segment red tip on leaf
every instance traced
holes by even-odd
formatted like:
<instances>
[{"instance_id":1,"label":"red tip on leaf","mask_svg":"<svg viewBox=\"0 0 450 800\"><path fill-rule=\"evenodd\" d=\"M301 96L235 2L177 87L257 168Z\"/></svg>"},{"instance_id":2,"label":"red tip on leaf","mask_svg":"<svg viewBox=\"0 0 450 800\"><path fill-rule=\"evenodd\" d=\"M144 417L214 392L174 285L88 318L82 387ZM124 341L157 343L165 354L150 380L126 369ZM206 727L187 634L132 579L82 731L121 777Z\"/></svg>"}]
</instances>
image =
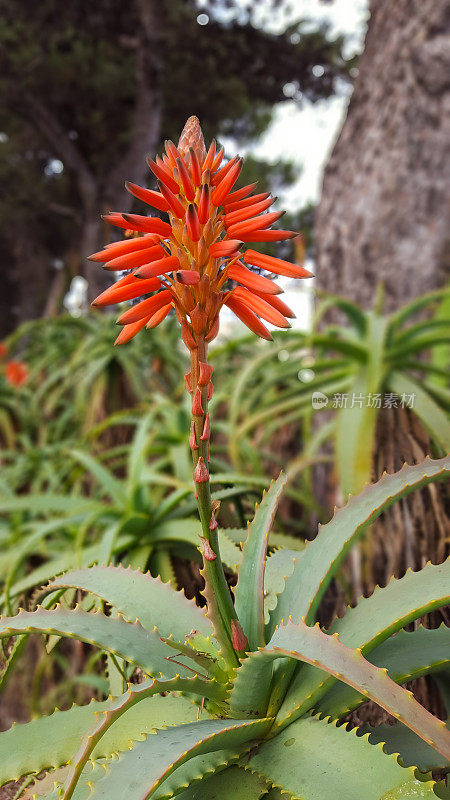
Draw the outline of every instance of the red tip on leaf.
<instances>
[{"instance_id":1,"label":"red tip on leaf","mask_svg":"<svg viewBox=\"0 0 450 800\"><path fill-rule=\"evenodd\" d=\"M179 187L177 183L171 175L168 169L162 165L157 163L151 159L147 159L148 164L155 177L161 181L175 194L179 194Z\"/></svg>"},{"instance_id":2,"label":"red tip on leaf","mask_svg":"<svg viewBox=\"0 0 450 800\"><path fill-rule=\"evenodd\" d=\"M202 553L206 561L212 561L216 559L216 555L213 550L207 538L203 537L200 537L201 544L200 547Z\"/></svg>"},{"instance_id":3,"label":"red tip on leaf","mask_svg":"<svg viewBox=\"0 0 450 800\"><path fill-rule=\"evenodd\" d=\"M198 445L196 439L194 422L192 420L191 423L189 441L189 445L192 450L196 450L198 449Z\"/></svg>"},{"instance_id":4,"label":"red tip on leaf","mask_svg":"<svg viewBox=\"0 0 450 800\"><path fill-rule=\"evenodd\" d=\"M232 618L231 623L232 645L235 651L240 652L245 652L248 646L248 641L238 620Z\"/></svg>"},{"instance_id":5,"label":"red tip on leaf","mask_svg":"<svg viewBox=\"0 0 450 800\"><path fill-rule=\"evenodd\" d=\"M217 242L209 247L209 251L210 255L214 258L223 257L227 257L236 252L239 248L241 244L241 241L236 239L224 239L223 241Z\"/></svg>"},{"instance_id":6,"label":"red tip on leaf","mask_svg":"<svg viewBox=\"0 0 450 800\"><path fill-rule=\"evenodd\" d=\"M193 398L192 405L192 412L195 416L199 416L203 415L204 411L202 406L201 397L201 392L199 388L200 387L196 387Z\"/></svg>"},{"instance_id":7,"label":"red tip on leaf","mask_svg":"<svg viewBox=\"0 0 450 800\"><path fill-rule=\"evenodd\" d=\"M201 236L201 231L199 219L196 206L191 203L188 207L186 214L186 225L188 233L189 238L194 242L198 242Z\"/></svg>"},{"instance_id":8,"label":"red tip on leaf","mask_svg":"<svg viewBox=\"0 0 450 800\"><path fill-rule=\"evenodd\" d=\"M194 471L194 478L196 483L206 483L209 479L209 473L202 456L200 456Z\"/></svg>"},{"instance_id":9,"label":"red tip on leaf","mask_svg":"<svg viewBox=\"0 0 450 800\"><path fill-rule=\"evenodd\" d=\"M209 414L206 414L205 420L204 422L203 431L201 437L200 437L202 441L206 441L209 440L210 436L210 419Z\"/></svg>"},{"instance_id":10,"label":"red tip on leaf","mask_svg":"<svg viewBox=\"0 0 450 800\"><path fill-rule=\"evenodd\" d=\"M162 194L139 186L126 180L125 185L128 192L138 199L155 208L166 213L169 208L167 201Z\"/></svg>"},{"instance_id":11,"label":"red tip on leaf","mask_svg":"<svg viewBox=\"0 0 450 800\"><path fill-rule=\"evenodd\" d=\"M200 362L199 367L200 367L199 372L198 386L206 386L210 382L214 367L204 362Z\"/></svg>"},{"instance_id":12,"label":"red tip on leaf","mask_svg":"<svg viewBox=\"0 0 450 800\"><path fill-rule=\"evenodd\" d=\"M176 163L183 189L186 198L190 203L195 197L195 189L188 171L186 165L182 159L178 158Z\"/></svg>"}]
</instances>

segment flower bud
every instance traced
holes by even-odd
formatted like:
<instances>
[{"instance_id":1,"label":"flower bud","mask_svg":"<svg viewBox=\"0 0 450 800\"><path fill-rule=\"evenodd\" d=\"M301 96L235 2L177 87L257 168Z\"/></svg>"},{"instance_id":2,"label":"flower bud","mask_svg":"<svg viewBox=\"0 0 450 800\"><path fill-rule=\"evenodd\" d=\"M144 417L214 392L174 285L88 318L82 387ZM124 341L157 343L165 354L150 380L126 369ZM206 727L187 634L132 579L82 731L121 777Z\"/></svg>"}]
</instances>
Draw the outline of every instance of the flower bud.
<instances>
[{"instance_id":1,"label":"flower bud","mask_svg":"<svg viewBox=\"0 0 450 800\"><path fill-rule=\"evenodd\" d=\"M247 649L248 645L248 641L238 620L232 618L231 621L232 645L235 651L239 652L243 652Z\"/></svg>"},{"instance_id":2,"label":"flower bud","mask_svg":"<svg viewBox=\"0 0 450 800\"><path fill-rule=\"evenodd\" d=\"M194 471L194 479L196 483L206 483L209 479L209 473L202 456L200 456Z\"/></svg>"}]
</instances>

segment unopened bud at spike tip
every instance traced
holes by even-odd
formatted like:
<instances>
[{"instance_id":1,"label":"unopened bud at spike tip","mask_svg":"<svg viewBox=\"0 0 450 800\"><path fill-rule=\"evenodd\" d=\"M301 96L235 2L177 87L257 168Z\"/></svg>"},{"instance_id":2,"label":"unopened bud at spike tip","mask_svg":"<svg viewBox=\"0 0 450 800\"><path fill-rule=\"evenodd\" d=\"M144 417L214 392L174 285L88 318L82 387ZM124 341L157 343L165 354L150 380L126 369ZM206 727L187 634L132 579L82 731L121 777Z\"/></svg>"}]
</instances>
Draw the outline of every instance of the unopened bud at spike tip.
<instances>
[{"instance_id":1,"label":"unopened bud at spike tip","mask_svg":"<svg viewBox=\"0 0 450 800\"><path fill-rule=\"evenodd\" d=\"M196 483L204 483L208 482L209 478L209 473L202 456L200 456L194 471L194 479Z\"/></svg>"}]
</instances>

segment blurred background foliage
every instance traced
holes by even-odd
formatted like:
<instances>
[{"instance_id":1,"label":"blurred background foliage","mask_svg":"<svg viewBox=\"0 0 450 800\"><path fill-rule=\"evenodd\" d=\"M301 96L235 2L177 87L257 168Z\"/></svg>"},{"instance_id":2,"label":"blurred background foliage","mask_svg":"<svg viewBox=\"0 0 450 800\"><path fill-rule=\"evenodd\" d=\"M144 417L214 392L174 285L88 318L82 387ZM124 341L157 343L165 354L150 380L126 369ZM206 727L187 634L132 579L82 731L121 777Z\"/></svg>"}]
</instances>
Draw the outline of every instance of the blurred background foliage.
<instances>
[{"instance_id":1,"label":"blurred background foliage","mask_svg":"<svg viewBox=\"0 0 450 800\"><path fill-rule=\"evenodd\" d=\"M249 146L269 128L277 104L303 98L313 103L348 90L357 59L345 57L345 40L322 25L293 20L285 1L210 0L200 6L193 0L103 0L62 4L52 0L0 0L0 89L5 102L0 110L0 179L7 188L0 201L0 243L4 265L0 303L0 334L5 346L0 353L0 614L36 605L40 586L52 575L78 565L110 561L152 570L201 601L195 502L192 493L188 443L189 409L183 379L187 359L173 318L122 348L113 348L114 320L110 315L77 308L78 317L63 312L63 300L74 277L85 277L92 297L109 279L85 257L106 243L111 234L98 218L106 210L130 210L134 200L124 191L124 179L151 186L144 156L158 152L165 138L176 139L188 115L198 114L207 138L233 137L238 146ZM211 475L216 498L220 501L221 548L231 584L236 553L254 505L271 478L285 468L290 481L269 546L299 549L338 504L383 473L449 450L450 293L441 287L399 306L393 311L364 269L354 279L369 289L370 307L353 298L320 292L312 330L275 333L272 344L239 334L221 339L211 350L215 381ZM445 558L450 540L445 489L433 485L382 517L323 599L324 621L389 577ZM0 725L104 692L101 664L86 647L50 641L46 649L35 643L27 656L36 660L33 686L24 685L18 703L16 687L0 705ZM240 183L255 181L275 194L293 182L299 169L288 161L266 162L247 156ZM286 226L305 232L307 258L317 258L314 203L286 213ZM380 406L341 408L335 396L380 395ZM384 398L414 394L413 407L384 407ZM313 391L329 399L324 408L312 408ZM26 366L23 381L7 366L13 361ZM275 252L283 258L298 257L285 242ZM4 661L12 664L21 652L5 648ZM199 11L209 14L208 25L198 24ZM6 685L12 670L6 669L0 683Z\"/></svg>"}]
</instances>

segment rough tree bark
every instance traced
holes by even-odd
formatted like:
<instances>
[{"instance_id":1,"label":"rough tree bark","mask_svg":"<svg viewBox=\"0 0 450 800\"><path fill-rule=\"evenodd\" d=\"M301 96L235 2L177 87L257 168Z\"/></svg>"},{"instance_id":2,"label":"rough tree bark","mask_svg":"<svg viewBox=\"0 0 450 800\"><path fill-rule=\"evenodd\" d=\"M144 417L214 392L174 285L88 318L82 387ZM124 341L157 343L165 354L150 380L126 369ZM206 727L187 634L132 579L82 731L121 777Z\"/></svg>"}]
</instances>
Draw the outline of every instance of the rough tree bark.
<instances>
[{"instance_id":1,"label":"rough tree bark","mask_svg":"<svg viewBox=\"0 0 450 800\"><path fill-rule=\"evenodd\" d=\"M377 282L384 281L386 289L386 310L391 310L419 295L443 284L450 267L450 160L448 156L450 137L450 0L371 0L371 14L364 52L360 58L359 70L345 123L325 171L322 196L316 220L318 286L342 294L367 307L371 306Z\"/></svg>"}]
</instances>

